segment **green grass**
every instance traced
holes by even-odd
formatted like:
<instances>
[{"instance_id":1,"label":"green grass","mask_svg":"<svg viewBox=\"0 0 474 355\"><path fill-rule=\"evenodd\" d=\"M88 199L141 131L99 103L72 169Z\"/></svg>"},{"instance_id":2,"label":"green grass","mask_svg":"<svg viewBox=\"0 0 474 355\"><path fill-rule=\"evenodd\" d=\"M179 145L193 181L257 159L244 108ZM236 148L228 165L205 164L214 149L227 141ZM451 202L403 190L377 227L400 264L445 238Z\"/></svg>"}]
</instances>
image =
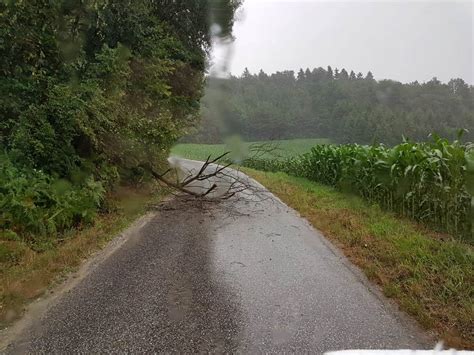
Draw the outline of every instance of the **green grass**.
<instances>
[{"instance_id":1,"label":"green grass","mask_svg":"<svg viewBox=\"0 0 474 355\"><path fill-rule=\"evenodd\" d=\"M402 309L413 316L425 327L436 331L439 337L443 338L449 346L460 348L474 348L474 252L472 246L445 235L437 234L407 219L397 218L394 214L385 212L375 205L370 205L359 197L342 193L330 187L282 173L266 173L250 169L244 170L278 196L286 203L298 211L345 253L348 258L362 269L370 279L381 287L386 296L395 299Z\"/></svg>"},{"instance_id":2,"label":"green grass","mask_svg":"<svg viewBox=\"0 0 474 355\"><path fill-rule=\"evenodd\" d=\"M249 149L257 144L268 143L276 148L271 153L267 153L260 157L286 157L295 156L304 153L309 152L312 147L319 144L325 144L329 143L329 139L317 138L312 139L302 139L280 140L265 142L241 142L232 139L225 144L178 144L172 148L171 153L182 157L197 160L205 160L209 155L215 157L228 151L230 151L232 157L238 159L246 156L251 153Z\"/></svg>"}]
</instances>

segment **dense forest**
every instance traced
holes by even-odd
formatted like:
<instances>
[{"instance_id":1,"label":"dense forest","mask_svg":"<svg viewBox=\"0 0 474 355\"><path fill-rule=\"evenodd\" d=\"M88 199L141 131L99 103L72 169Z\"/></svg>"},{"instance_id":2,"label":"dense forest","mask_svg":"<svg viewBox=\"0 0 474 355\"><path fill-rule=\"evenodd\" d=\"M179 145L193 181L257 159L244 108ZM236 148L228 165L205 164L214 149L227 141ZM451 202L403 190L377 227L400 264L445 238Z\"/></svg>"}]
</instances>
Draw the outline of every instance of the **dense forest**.
<instances>
[{"instance_id":1,"label":"dense forest","mask_svg":"<svg viewBox=\"0 0 474 355\"><path fill-rule=\"evenodd\" d=\"M19 0L0 2L0 237L5 238L44 234L52 235L58 231L92 219L102 203L105 191L122 180L131 180L144 174L142 166L161 164L169 148L198 117L211 43L210 25L219 26L218 36L228 37L232 28L234 12L239 5L239 0L180 1L158 0L121 0L113 1L93 0L75 1L53 0Z\"/></svg>"},{"instance_id":2,"label":"dense forest","mask_svg":"<svg viewBox=\"0 0 474 355\"><path fill-rule=\"evenodd\" d=\"M416 82L405 84L391 80L375 80L371 72L365 74L329 67L325 69L321 68L301 70L296 74L292 71L277 72L269 75L262 71L253 75L247 70L239 77L232 76L227 79L209 78L207 91L203 101L202 118L199 130L187 139L197 142L215 143L228 134L239 134L246 140L256 140L322 137L337 143L365 143L380 142L392 145L401 142L403 136L418 141L427 140L429 134L434 133L453 139L461 128L472 130L464 135L464 139L472 141L474 136L474 87L467 84L461 79L453 79L444 84L435 78L425 83Z\"/></svg>"}]
</instances>

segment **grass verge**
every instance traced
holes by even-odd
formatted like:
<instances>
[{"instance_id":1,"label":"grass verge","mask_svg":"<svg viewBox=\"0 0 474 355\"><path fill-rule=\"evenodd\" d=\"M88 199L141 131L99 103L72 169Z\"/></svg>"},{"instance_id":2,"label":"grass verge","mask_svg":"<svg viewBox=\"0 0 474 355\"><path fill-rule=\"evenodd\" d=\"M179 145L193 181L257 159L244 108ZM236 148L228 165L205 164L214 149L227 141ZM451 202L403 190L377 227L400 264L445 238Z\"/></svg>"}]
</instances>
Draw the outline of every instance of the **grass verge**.
<instances>
[{"instance_id":1,"label":"grass verge","mask_svg":"<svg viewBox=\"0 0 474 355\"><path fill-rule=\"evenodd\" d=\"M27 303L42 295L49 287L62 280L64 276L77 268L83 260L99 249L146 211L147 206L151 203L156 202L164 196L164 190L156 186L138 187L121 187L109 195L107 199L111 212L100 214L93 225L71 230L58 239L56 244L41 252L36 252L23 242L2 242L4 249L8 248L10 258L1 258L0 269L0 328L4 328L21 315Z\"/></svg>"},{"instance_id":2,"label":"grass verge","mask_svg":"<svg viewBox=\"0 0 474 355\"><path fill-rule=\"evenodd\" d=\"M290 157L309 152L314 145L323 144L328 144L330 140L322 138L309 138L307 139L300 139L278 140L263 142L243 142L230 140L225 144L196 144L190 143L178 144L173 147L171 151L172 154L196 160L201 160L205 161L208 156L216 157L230 150L230 153L231 158L241 158L247 156L249 153L249 147L253 144L270 143L274 146L274 150L260 156L261 158L265 157L269 157L273 158L278 157Z\"/></svg>"},{"instance_id":3,"label":"grass verge","mask_svg":"<svg viewBox=\"0 0 474 355\"><path fill-rule=\"evenodd\" d=\"M364 271L368 278L379 285L386 296L396 300L400 308L417 319L422 326L435 331L450 346L458 348L474 348L474 251L473 247L452 238L432 232L410 221L398 218L392 214L383 211L377 206L370 205L358 197L341 193L332 188L318 184L302 178L291 177L283 173L266 173L249 169L243 170L264 185L287 204L295 209L344 252L347 257Z\"/></svg>"}]
</instances>

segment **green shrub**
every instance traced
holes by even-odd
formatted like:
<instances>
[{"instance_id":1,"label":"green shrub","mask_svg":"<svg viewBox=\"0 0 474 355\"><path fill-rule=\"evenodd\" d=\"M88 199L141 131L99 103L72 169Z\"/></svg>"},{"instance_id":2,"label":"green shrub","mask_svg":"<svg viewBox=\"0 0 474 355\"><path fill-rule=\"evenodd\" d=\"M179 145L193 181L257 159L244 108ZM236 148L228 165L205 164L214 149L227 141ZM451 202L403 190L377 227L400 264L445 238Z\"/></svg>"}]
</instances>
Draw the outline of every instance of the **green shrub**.
<instances>
[{"instance_id":1,"label":"green shrub","mask_svg":"<svg viewBox=\"0 0 474 355\"><path fill-rule=\"evenodd\" d=\"M104 195L104 189L101 183L96 181L91 177L87 178L82 185L72 185L69 181L62 179L55 179L39 170L15 167L6 155L0 155L0 230L11 231L34 240L35 235L42 236L55 234L80 223L90 223L96 214Z\"/></svg>"}]
</instances>

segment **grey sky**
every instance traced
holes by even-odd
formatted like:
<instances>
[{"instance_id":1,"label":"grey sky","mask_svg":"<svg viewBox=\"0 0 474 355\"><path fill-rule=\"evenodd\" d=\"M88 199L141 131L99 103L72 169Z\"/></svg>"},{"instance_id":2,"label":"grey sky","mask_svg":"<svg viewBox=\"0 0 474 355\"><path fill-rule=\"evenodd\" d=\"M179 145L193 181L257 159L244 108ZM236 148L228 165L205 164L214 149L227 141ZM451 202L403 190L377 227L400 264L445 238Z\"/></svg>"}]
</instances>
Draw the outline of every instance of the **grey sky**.
<instances>
[{"instance_id":1,"label":"grey sky","mask_svg":"<svg viewBox=\"0 0 474 355\"><path fill-rule=\"evenodd\" d=\"M257 72L261 68L268 73L280 70L331 66L365 73L371 69L376 79L388 78L405 82L430 80L434 75L444 82L453 77L460 77L473 84L473 2L391 1L353 1L347 2L325 1L312 1L244 0L242 20L234 26L235 41L230 66L231 74L240 75L246 66L252 72ZM217 61L223 56L218 48L214 54Z\"/></svg>"}]
</instances>

